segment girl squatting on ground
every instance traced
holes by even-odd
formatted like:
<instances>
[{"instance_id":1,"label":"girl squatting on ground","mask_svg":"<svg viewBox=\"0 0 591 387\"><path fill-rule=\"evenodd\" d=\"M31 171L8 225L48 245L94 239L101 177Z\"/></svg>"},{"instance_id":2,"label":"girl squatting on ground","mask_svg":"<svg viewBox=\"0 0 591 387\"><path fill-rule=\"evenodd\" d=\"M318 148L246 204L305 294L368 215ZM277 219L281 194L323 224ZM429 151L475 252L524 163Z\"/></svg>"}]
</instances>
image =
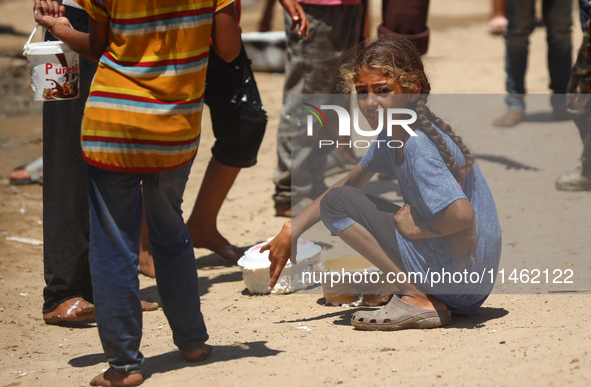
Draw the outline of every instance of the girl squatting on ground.
<instances>
[{"instance_id":1,"label":"girl squatting on ground","mask_svg":"<svg viewBox=\"0 0 591 387\"><path fill-rule=\"evenodd\" d=\"M391 139L383 129L376 140L404 142L403 148L378 147L376 141L353 170L316 200L306 211L285 224L280 233L262 249L270 251L272 289L291 254L291 247L304 232L321 220L331 232L368 259L385 273L419 273L427 277L429 272L497 272L501 250L501 231L493 198L484 177L464 143L444 121L431 112L427 105L430 86L419 54L409 41L395 37L381 37L360 50L341 68L341 75L348 91L355 91L359 108L373 130L377 128L389 108L408 108L417 112L417 121L411 126L417 136L412 136L400 126L393 126ZM470 281L429 283L397 282L400 292L382 309L355 313L351 318L354 328L369 330L391 330L440 327L450 322L452 313L474 314L492 291L493 283L490 279L475 284ZM404 203L403 208L360 191L375 173L397 176Z\"/></svg>"}]
</instances>

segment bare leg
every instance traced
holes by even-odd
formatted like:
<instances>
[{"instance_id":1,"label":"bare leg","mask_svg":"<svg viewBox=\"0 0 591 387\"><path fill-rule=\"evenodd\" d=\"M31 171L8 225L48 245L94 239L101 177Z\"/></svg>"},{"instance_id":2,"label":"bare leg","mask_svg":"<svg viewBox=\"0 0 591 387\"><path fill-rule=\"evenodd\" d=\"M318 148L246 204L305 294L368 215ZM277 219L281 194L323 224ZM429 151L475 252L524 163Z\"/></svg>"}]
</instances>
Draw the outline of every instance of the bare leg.
<instances>
[{"instance_id":1,"label":"bare leg","mask_svg":"<svg viewBox=\"0 0 591 387\"><path fill-rule=\"evenodd\" d=\"M276 0L266 0L262 18L259 23L258 32L266 32L271 31L272 25L273 14L273 10Z\"/></svg>"},{"instance_id":2,"label":"bare leg","mask_svg":"<svg viewBox=\"0 0 591 387\"><path fill-rule=\"evenodd\" d=\"M373 235L364 227L357 223L350 227L336 234L351 247L379 268L382 272L387 273L391 272L398 273L402 271L396 264L393 259L387 255ZM436 310L444 310L448 308L443 302L429 295L421 293L417 287L410 283L396 283L402 294L402 300L409 304L423 309ZM389 304L384 308L388 308Z\"/></svg>"},{"instance_id":3,"label":"bare leg","mask_svg":"<svg viewBox=\"0 0 591 387\"><path fill-rule=\"evenodd\" d=\"M139 272L151 278L155 278L155 271L153 258L149 240L148 228L146 222L145 213L144 211L142 218L142 227L140 240L139 263ZM153 311L158 309L159 305L158 303L141 300L142 311Z\"/></svg>"},{"instance_id":4,"label":"bare leg","mask_svg":"<svg viewBox=\"0 0 591 387\"><path fill-rule=\"evenodd\" d=\"M506 16L507 0L493 0L492 3L493 7L492 16Z\"/></svg>"},{"instance_id":5,"label":"bare leg","mask_svg":"<svg viewBox=\"0 0 591 387\"><path fill-rule=\"evenodd\" d=\"M229 260L236 261L243 255L244 250L232 245L221 235L217 229L217 217L223 203L239 172L240 168L231 167L223 164L212 157L209 163L197 198L192 212L187 223L193 246L197 248L205 248L211 250Z\"/></svg>"},{"instance_id":6,"label":"bare leg","mask_svg":"<svg viewBox=\"0 0 591 387\"><path fill-rule=\"evenodd\" d=\"M145 215L142 218L142 226L140 243L139 262L139 271L143 274L151 278L155 278L155 272L153 259L150 245L149 240L148 228L147 227Z\"/></svg>"},{"instance_id":7,"label":"bare leg","mask_svg":"<svg viewBox=\"0 0 591 387\"><path fill-rule=\"evenodd\" d=\"M507 0L493 0L492 2L493 8L491 17L489 21L490 32L494 34L502 34L507 26L508 22L506 15L506 4Z\"/></svg>"}]
</instances>

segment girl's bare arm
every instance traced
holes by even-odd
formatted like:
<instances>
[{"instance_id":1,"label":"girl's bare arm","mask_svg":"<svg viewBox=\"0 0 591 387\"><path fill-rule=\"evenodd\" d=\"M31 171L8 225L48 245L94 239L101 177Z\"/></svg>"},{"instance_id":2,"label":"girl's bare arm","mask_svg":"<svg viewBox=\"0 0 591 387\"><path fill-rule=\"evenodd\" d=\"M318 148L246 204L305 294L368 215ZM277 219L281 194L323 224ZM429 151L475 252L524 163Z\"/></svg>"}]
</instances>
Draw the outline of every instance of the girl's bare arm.
<instances>
[{"instance_id":1,"label":"girl's bare arm","mask_svg":"<svg viewBox=\"0 0 591 387\"><path fill-rule=\"evenodd\" d=\"M290 258L295 259L295 257L291 257L291 247L296 244L298 238L307 230L320 220L320 203L326 192L319 197L303 212L291 221L286 222L277 236L270 242L261 249L261 252L269 250L269 259L271 263L270 271L271 279L269 286L269 290L274 287L284 267ZM364 169L358 163L348 175L334 184L331 188L348 185L360 189L364 187L369 181L373 177L374 173Z\"/></svg>"},{"instance_id":2,"label":"girl's bare arm","mask_svg":"<svg viewBox=\"0 0 591 387\"><path fill-rule=\"evenodd\" d=\"M416 210L408 204L402 207L394 217L398 230L409 239L418 240L445 236L454 234L467 228L473 224L475 212L470 202L466 199L460 199L455 201L441 211L432 219L428 221L424 221Z\"/></svg>"}]
</instances>

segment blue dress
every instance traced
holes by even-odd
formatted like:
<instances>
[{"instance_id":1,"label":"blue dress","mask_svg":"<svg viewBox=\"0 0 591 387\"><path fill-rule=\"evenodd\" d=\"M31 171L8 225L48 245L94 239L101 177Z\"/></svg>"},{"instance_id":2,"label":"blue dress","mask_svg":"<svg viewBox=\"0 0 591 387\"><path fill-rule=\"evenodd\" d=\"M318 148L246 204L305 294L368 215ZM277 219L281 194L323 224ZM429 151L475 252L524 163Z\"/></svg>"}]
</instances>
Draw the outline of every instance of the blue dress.
<instances>
[{"instance_id":1,"label":"blue dress","mask_svg":"<svg viewBox=\"0 0 591 387\"><path fill-rule=\"evenodd\" d=\"M473 256L474 263L466 267L458 267L444 243L444 237L426 239L426 243L418 243L409 239L396 230L396 237L402 260L406 272L421 273L424 281L417 285L444 302L457 313L468 314L474 313L484 301L493 288L500 259L501 249L501 230L492 194L478 165L474 164L471 173L458 184L441 157L434 143L422 131L416 130L417 136L411 136L404 145L404 159L398 166L395 161L396 150L385 146L388 139L386 131L381 132L377 139L386 141L373 143L368 152L361 161L361 166L365 169L374 172L397 176L404 201L416 209L424 220L428 221L434 217L442 210L458 199L468 199L475 211L475 224L477 243ZM445 134L438 129L459 166L465 159L459 147Z\"/></svg>"}]
</instances>

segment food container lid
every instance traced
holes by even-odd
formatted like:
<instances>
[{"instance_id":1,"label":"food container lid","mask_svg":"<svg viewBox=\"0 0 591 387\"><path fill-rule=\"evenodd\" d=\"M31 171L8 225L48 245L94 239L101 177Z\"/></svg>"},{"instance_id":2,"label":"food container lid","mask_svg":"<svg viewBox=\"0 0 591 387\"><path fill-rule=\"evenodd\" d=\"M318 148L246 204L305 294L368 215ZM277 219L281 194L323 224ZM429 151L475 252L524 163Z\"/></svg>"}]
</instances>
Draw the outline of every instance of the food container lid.
<instances>
[{"instance_id":1,"label":"food container lid","mask_svg":"<svg viewBox=\"0 0 591 387\"><path fill-rule=\"evenodd\" d=\"M60 41L49 41L45 42L29 43L24 46L24 55L49 55L62 54L70 52L71 50L66 44Z\"/></svg>"},{"instance_id":2,"label":"food container lid","mask_svg":"<svg viewBox=\"0 0 591 387\"><path fill-rule=\"evenodd\" d=\"M260 252L261 248L274 238L271 238L266 241L258 244L248 249L242 257L238 260L237 264L242 268L251 270L269 268L270 266L269 255L269 251ZM303 239L298 239L297 246L296 262L299 263L304 261L320 253L321 247L310 241ZM286 267L291 266L291 261L287 262Z\"/></svg>"}]
</instances>

